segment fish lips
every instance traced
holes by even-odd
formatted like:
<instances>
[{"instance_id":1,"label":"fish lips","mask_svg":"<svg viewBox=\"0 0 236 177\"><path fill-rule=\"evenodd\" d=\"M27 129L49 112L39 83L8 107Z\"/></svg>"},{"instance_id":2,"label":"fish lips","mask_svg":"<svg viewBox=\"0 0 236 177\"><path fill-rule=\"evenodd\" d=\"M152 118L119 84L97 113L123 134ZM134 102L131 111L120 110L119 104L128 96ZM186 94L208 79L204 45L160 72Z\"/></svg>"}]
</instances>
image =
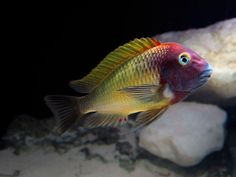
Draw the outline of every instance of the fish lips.
<instances>
[{"instance_id":1,"label":"fish lips","mask_svg":"<svg viewBox=\"0 0 236 177\"><path fill-rule=\"evenodd\" d=\"M196 87L193 88L193 91L205 84L209 79L211 77L213 70L212 68L208 63L205 68L201 74L200 74L198 83L197 83Z\"/></svg>"}]
</instances>

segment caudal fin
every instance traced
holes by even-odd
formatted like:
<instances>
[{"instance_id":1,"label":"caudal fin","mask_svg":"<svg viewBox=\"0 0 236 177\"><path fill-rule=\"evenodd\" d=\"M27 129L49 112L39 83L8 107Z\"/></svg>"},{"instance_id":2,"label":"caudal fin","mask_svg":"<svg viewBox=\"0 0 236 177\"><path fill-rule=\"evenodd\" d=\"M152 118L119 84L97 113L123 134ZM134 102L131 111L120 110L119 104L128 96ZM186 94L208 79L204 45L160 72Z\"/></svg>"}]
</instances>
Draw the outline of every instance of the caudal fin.
<instances>
[{"instance_id":1,"label":"caudal fin","mask_svg":"<svg viewBox=\"0 0 236 177\"><path fill-rule=\"evenodd\" d=\"M48 95L50 96L46 96L45 99L46 103L54 115L56 119L56 123L55 130L56 133L61 134L63 133L76 122L76 120L82 116L82 113L80 112L79 105L81 101L81 98L71 96L57 95Z\"/></svg>"}]
</instances>

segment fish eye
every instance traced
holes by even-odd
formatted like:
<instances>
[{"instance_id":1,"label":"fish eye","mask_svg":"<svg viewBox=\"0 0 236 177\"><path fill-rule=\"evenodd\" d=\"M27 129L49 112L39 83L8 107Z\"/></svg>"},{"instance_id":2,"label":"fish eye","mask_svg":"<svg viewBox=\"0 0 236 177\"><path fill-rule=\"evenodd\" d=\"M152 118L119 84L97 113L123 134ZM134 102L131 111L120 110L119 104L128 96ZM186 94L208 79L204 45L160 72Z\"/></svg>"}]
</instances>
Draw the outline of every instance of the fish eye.
<instances>
[{"instance_id":1,"label":"fish eye","mask_svg":"<svg viewBox=\"0 0 236 177\"><path fill-rule=\"evenodd\" d=\"M183 53L181 53L178 58L179 65L180 63L182 66L187 65L190 61L191 59L189 54L185 52Z\"/></svg>"}]
</instances>

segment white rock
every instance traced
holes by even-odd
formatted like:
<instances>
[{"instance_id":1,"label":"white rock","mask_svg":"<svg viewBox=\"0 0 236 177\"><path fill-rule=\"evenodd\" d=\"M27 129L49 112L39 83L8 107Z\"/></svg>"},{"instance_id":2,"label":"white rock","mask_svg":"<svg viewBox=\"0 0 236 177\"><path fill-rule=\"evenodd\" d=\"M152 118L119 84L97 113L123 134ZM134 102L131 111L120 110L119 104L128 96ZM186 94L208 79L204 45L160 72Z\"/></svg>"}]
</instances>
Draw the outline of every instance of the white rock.
<instances>
[{"instance_id":1,"label":"white rock","mask_svg":"<svg viewBox=\"0 0 236 177\"><path fill-rule=\"evenodd\" d=\"M183 102L172 106L164 113L160 119L155 121L146 127L141 131L140 136L139 146L145 149L153 154L165 159L168 159L173 162L179 165L184 166L190 166L198 164L204 157L212 152L220 150L223 146L224 142L224 124L226 120L226 113L222 110L216 106L211 105L187 102Z\"/></svg>"},{"instance_id":2,"label":"white rock","mask_svg":"<svg viewBox=\"0 0 236 177\"><path fill-rule=\"evenodd\" d=\"M199 29L192 29L184 31L178 32L168 32L161 35L154 36L162 42L167 41L177 42L181 43L187 47L192 49L208 60L208 61L213 67L213 74L207 85L206 85L195 94L194 100L203 101L209 103L216 103L224 105L232 104L236 105L236 18L229 20L218 23L205 28Z\"/></svg>"}]
</instances>

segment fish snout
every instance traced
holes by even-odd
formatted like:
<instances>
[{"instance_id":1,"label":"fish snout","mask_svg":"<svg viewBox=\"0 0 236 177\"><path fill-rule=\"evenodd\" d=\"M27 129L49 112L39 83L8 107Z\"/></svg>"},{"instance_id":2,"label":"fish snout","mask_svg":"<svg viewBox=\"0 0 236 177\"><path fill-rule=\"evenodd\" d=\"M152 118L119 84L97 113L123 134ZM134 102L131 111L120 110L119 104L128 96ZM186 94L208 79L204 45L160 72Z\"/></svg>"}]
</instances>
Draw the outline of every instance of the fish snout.
<instances>
[{"instance_id":1,"label":"fish snout","mask_svg":"<svg viewBox=\"0 0 236 177\"><path fill-rule=\"evenodd\" d=\"M199 79L199 86L200 86L207 82L211 76L213 71L213 68L207 63L204 69L201 73Z\"/></svg>"}]
</instances>

